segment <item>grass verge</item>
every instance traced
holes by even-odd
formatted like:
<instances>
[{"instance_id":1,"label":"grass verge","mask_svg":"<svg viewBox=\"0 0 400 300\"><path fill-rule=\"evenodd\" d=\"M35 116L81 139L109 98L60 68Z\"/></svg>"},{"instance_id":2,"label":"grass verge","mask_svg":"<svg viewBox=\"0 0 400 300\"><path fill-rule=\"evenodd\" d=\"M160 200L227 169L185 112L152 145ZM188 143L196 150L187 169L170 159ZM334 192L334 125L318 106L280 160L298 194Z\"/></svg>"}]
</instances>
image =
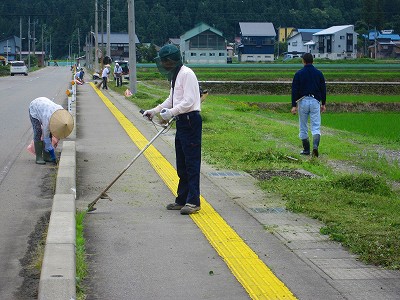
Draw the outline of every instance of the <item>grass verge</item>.
<instances>
[{"instance_id":1,"label":"grass verge","mask_svg":"<svg viewBox=\"0 0 400 300\"><path fill-rule=\"evenodd\" d=\"M218 167L253 172L260 170L285 170L304 169L320 177L299 179L277 178L260 182L260 186L265 190L281 194L285 201L288 209L321 220L325 225L320 232L329 235L331 239L341 243L367 263L379 265L392 269L400 269L400 214L400 194L399 189L400 171L398 160L388 160L385 155L386 149L400 153L400 145L391 142L391 136L386 140L373 134L378 128L373 126L359 133L353 128L346 129L324 126L320 149L321 155L319 159L304 158L299 155L300 148L297 117L284 113L262 110L243 101L231 101L228 95L210 95L202 105L203 127L203 156L206 161ZM149 97L152 93L151 85L139 84L138 91L145 89L146 95L140 92L130 99L144 109L150 108L167 96L168 89L162 94L159 87L154 87L156 97ZM371 116L378 119L381 127L387 127L395 131L392 125L385 123L387 115ZM360 123L358 127L367 128L365 124ZM296 160L288 159L293 156Z\"/></svg>"},{"instance_id":2,"label":"grass verge","mask_svg":"<svg viewBox=\"0 0 400 300\"><path fill-rule=\"evenodd\" d=\"M86 215L86 211L79 211L76 215L76 294L78 300L82 300L86 299L85 288L83 281L86 277L88 272L88 269L86 261L86 254L84 234L83 229L84 231L84 219Z\"/></svg>"}]
</instances>

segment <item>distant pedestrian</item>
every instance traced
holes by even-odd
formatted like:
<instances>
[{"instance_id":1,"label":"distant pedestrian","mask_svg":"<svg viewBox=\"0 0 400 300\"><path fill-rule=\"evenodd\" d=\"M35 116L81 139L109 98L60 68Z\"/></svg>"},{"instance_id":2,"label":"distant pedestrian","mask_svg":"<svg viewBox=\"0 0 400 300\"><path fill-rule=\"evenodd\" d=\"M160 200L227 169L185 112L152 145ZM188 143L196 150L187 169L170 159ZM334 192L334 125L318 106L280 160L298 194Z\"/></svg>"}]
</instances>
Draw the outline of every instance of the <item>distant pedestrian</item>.
<instances>
[{"instance_id":1,"label":"distant pedestrian","mask_svg":"<svg viewBox=\"0 0 400 300\"><path fill-rule=\"evenodd\" d=\"M74 121L72 115L60 105L57 104L45 97L39 97L32 101L29 106L29 114L32 125L34 138L33 138L37 164L44 164L47 162L56 162L56 158L52 141L52 136L58 139L66 138L72 131L74 126Z\"/></svg>"},{"instance_id":2,"label":"distant pedestrian","mask_svg":"<svg viewBox=\"0 0 400 300\"><path fill-rule=\"evenodd\" d=\"M116 82L116 87L122 86L122 71L123 71L121 66L117 63L115 65L114 71L114 75Z\"/></svg>"},{"instance_id":3,"label":"distant pedestrian","mask_svg":"<svg viewBox=\"0 0 400 300\"><path fill-rule=\"evenodd\" d=\"M310 53L305 53L302 57L304 67L295 73L292 84L292 106L291 113L296 115L297 109L299 114L299 126L300 128L299 137L302 141L303 149L300 154L305 155L310 155L310 142L308 134L308 119L310 119L311 130L313 141L312 157L319 157L318 147L319 147L321 132L320 133L321 119L321 113L326 112L326 85L323 73L313 66L313 55Z\"/></svg>"},{"instance_id":4,"label":"distant pedestrian","mask_svg":"<svg viewBox=\"0 0 400 300\"><path fill-rule=\"evenodd\" d=\"M107 81L108 83L108 77L110 73L110 69L109 71L110 65L106 64L102 72L102 82L103 84L102 89L104 89L108 90Z\"/></svg>"},{"instance_id":5,"label":"distant pedestrian","mask_svg":"<svg viewBox=\"0 0 400 300\"><path fill-rule=\"evenodd\" d=\"M84 82L84 72L83 68L79 68L81 69L75 74L75 80L77 83L78 84L82 85Z\"/></svg>"},{"instance_id":6,"label":"distant pedestrian","mask_svg":"<svg viewBox=\"0 0 400 300\"><path fill-rule=\"evenodd\" d=\"M185 215L194 213L200 210L200 176L201 154L202 124L202 119L200 113L201 107L199 84L195 73L189 68L183 65L180 50L175 46L169 44L161 48L158 55L155 59L159 70L162 74L166 76L171 83L171 87L169 96L164 102L152 109L145 111L142 115L151 119L158 113L167 121L174 117L176 118L175 150L176 154L176 166L179 179L176 201L165 206L169 210L180 210L181 214Z\"/></svg>"}]
</instances>

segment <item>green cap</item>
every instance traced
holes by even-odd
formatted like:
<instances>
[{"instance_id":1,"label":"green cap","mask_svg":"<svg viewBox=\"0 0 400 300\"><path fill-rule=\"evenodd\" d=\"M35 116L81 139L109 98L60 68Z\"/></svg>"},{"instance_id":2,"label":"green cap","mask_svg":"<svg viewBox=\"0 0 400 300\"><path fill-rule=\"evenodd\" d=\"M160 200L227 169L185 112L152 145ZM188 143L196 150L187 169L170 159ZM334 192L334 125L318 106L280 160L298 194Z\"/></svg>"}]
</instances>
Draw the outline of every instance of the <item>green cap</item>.
<instances>
[{"instance_id":1,"label":"green cap","mask_svg":"<svg viewBox=\"0 0 400 300\"><path fill-rule=\"evenodd\" d=\"M180 61L181 59L180 51L176 46L171 44L167 44L161 48L158 54L158 58L162 60L169 59L173 61Z\"/></svg>"}]
</instances>

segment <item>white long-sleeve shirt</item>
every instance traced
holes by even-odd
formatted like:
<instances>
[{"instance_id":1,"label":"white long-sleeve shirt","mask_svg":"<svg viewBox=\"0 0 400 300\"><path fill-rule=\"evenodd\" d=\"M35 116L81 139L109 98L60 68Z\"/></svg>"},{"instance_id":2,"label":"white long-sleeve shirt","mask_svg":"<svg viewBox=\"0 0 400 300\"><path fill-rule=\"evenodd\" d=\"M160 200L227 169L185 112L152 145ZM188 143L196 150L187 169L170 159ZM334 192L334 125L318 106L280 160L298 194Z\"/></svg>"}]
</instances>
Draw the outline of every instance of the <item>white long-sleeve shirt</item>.
<instances>
[{"instance_id":1,"label":"white long-sleeve shirt","mask_svg":"<svg viewBox=\"0 0 400 300\"><path fill-rule=\"evenodd\" d=\"M62 106L55 103L49 99L45 97L40 97L35 99L30 103L29 110L30 115L41 123L43 132L43 138L50 138L50 131L49 127L50 119L53 113L58 110L63 109Z\"/></svg>"},{"instance_id":2,"label":"white long-sleeve shirt","mask_svg":"<svg viewBox=\"0 0 400 300\"><path fill-rule=\"evenodd\" d=\"M105 67L102 72L102 77L105 78L103 77L108 77L108 76L110 72L108 68L106 67Z\"/></svg>"},{"instance_id":3,"label":"white long-sleeve shirt","mask_svg":"<svg viewBox=\"0 0 400 300\"><path fill-rule=\"evenodd\" d=\"M174 90L171 88L169 97L161 104L156 107L156 113L160 112L164 108L169 108L174 116L181 114L186 113L193 111L201 111L201 105L199 85L197 78L194 72L189 68L183 65L180 70L177 76L175 84Z\"/></svg>"}]
</instances>

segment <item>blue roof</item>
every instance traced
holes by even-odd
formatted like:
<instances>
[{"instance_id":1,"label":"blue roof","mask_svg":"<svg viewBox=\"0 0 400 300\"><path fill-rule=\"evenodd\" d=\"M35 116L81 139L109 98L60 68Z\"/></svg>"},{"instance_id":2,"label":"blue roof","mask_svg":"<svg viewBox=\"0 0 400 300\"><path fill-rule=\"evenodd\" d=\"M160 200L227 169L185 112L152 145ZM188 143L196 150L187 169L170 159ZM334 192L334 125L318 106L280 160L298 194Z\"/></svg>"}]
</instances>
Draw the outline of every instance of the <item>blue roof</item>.
<instances>
[{"instance_id":1,"label":"blue roof","mask_svg":"<svg viewBox=\"0 0 400 300\"><path fill-rule=\"evenodd\" d=\"M298 29L296 30L300 33L302 32L309 33L314 33L324 30L322 29Z\"/></svg>"}]
</instances>

